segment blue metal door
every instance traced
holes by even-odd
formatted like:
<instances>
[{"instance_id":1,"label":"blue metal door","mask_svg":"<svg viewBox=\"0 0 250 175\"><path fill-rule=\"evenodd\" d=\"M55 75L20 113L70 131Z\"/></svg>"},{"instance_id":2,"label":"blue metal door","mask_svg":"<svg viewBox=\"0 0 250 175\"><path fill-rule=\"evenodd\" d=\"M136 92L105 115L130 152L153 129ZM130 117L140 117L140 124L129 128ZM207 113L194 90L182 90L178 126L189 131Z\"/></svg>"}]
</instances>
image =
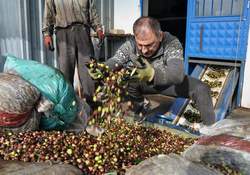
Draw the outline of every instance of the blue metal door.
<instances>
[{"instance_id":1,"label":"blue metal door","mask_svg":"<svg viewBox=\"0 0 250 175\"><path fill-rule=\"evenodd\" d=\"M246 54L249 21L248 18L249 0L188 0L187 28L187 32L185 54L185 64L186 70L188 67L188 58L192 57L197 58L208 59L236 61L241 61L245 60Z\"/></svg>"}]
</instances>

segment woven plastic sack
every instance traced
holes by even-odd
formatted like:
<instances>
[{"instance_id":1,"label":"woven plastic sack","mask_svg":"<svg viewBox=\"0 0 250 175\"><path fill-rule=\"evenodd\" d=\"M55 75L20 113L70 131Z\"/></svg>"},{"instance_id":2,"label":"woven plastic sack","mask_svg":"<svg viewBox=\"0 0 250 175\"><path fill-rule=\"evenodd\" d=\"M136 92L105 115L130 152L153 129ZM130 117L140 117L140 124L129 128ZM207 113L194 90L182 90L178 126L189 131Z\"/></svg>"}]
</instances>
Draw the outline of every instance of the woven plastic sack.
<instances>
[{"instance_id":1,"label":"woven plastic sack","mask_svg":"<svg viewBox=\"0 0 250 175\"><path fill-rule=\"evenodd\" d=\"M198 163L194 163L186 159L181 156L171 153L172 154L166 155L161 154L149 158L141 162L137 165L132 167L126 171L126 175L222 175L221 173L217 171Z\"/></svg>"},{"instance_id":2,"label":"woven plastic sack","mask_svg":"<svg viewBox=\"0 0 250 175\"><path fill-rule=\"evenodd\" d=\"M25 121L25 123L19 126L14 127L8 126L0 126L0 132L10 131L13 132L18 133L20 132L35 131L39 129L40 119L41 115L35 110L33 110L28 117L27 121Z\"/></svg>"},{"instance_id":3,"label":"woven plastic sack","mask_svg":"<svg viewBox=\"0 0 250 175\"><path fill-rule=\"evenodd\" d=\"M40 124L40 129L50 130L54 129L61 130L65 129L76 117L77 109L75 93L73 88L64 78L63 74L58 70L54 68L47 66L35 61L21 59L11 56L7 56L6 61L4 67L4 72L16 73L36 87L40 91L43 96L49 100L54 103L53 109L47 113L46 117L42 116Z\"/></svg>"},{"instance_id":4,"label":"woven plastic sack","mask_svg":"<svg viewBox=\"0 0 250 175\"><path fill-rule=\"evenodd\" d=\"M31 162L13 161L6 161L0 160L0 166L1 168L0 175L82 175L83 173L82 171L75 166L68 164L66 164L55 162L52 163L51 161L45 162L38 162L40 163L35 162Z\"/></svg>"},{"instance_id":5,"label":"woven plastic sack","mask_svg":"<svg viewBox=\"0 0 250 175\"><path fill-rule=\"evenodd\" d=\"M231 168L237 171L242 174L250 174L250 142L242 138L228 135L221 134L223 135L211 136L206 136L202 137L194 144L186 150L183 154L184 157L189 160L194 162L208 164L218 166L218 165Z\"/></svg>"},{"instance_id":6,"label":"woven plastic sack","mask_svg":"<svg viewBox=\"0 0 250 175\"><path fill-rule=\"evenodd\" d=\"M249 140L250 142L250 118L248 117L241 117L243 118L236 117L238 118L227 119L221 120L210 126L206 126L200 129L200 133L204 135L213 136L213 135L226 134L230 135L244 138L245 140Z\"/></svg>"},{"instance_id":7,"label":"woven plastic sack","mask_svg":"<svg viewBox=\"0 0 250 175\"><path fill-rule=\"evenodd\" d=\"M19 76L5 73L0 73L0 126L14 127L19 126L25 123L28 119L30 115L32 110L35 106L40 96L39 92L36 88L26 81Z\"/></svg>"}]
</instances>

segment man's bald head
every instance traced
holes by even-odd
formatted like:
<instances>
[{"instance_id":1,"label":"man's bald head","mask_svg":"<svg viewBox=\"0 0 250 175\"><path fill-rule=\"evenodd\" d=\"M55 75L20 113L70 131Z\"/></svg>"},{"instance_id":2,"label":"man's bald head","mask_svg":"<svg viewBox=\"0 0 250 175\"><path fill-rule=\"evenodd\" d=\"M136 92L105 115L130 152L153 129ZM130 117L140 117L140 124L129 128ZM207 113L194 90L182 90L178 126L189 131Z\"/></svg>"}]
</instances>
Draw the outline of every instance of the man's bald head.
<instances>
[{"instance_id":1,"label":"man's bald head","mask_svg":"<svg viewBox=\"0 0 250 175\"><path fill-rule=\"evenodd\" d=\"M151 17L141 17L139 18L134 22L133 27L133 32L135 36L140 35L145 35L145 32L149 30L150 30L158 37L160 36L161 30L160 23L155 19Z\"/></svg>"}]
</instances>

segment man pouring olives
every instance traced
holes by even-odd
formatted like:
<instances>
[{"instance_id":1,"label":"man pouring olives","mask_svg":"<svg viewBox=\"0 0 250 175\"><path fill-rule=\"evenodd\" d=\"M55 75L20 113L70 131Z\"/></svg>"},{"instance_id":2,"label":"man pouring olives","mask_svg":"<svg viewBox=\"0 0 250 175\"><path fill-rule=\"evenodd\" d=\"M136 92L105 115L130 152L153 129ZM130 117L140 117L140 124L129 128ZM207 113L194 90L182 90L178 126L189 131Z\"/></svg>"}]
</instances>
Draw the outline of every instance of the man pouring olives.
<instances>
[{"instance_id":1,"label":"man pouring olives","mask_svg":"<svg viewBox=\"0 0 250 175\"><path fill-rule=\"evenodd\" d=\"M133 25L133 30L134 36L124 43L116 52L114 56L106 61L105 63L112 70L123 68L128 68L132 66L137 62L141 62L142 66L137 68L135 73L128 82L128 95L134 107L135 113L144 115L148 112L149 108L148 100L145 99L143 95L148 94L159 94L176 97L180 97L192 99L200 112L203 124L210 125L215 122L215 113L214 113L210 89L206 84L199 80L184 74L183 55L183 49L181 44L177 38L169 33L161 31L160 23L156 19L149 17L141 17L135 21ZM94 78L94 74L89 71L90 75Z\"/></svg>"}]
</instances>

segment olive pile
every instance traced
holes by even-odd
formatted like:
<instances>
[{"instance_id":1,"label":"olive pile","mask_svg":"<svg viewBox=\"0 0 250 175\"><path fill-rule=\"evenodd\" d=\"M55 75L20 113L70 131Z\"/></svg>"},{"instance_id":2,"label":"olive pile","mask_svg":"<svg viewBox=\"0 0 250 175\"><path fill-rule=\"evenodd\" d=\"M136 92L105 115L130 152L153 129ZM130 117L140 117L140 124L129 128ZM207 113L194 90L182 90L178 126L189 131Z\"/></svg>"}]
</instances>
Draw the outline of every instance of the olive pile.
<instances>
[{"instance_id":1,"label":"olive pile","mask_svg":"<svg viewBox=\"0 0 250 175\"><path fill-rule=\"evenodd\" d=\"M144 127L137 124L132 125L125 122L124 117L126 113L121 105L122 98L126 93L126 80L135 73L135 69L127 70L121 70L117 72L111 72L108 67L103 64L91 61L87 67L97 75L97 87L93 99L96 104L96 107L93 112L89 124L98 125L106 130L104 134L97 137L92 136L84 132L78 134L70 132L53 131L49 132L44 131L26 132L22 133L0 132L0 159L9 160L19 160L27 162L42 162L47 161L58 162L62 162L74 165L81 169L85 174L104 174L112 171L116 171L120 174L124 174L125 170L133 165L137 164L141 161L158 154L165 154L174 153L179 154L194 143L194 139L186 139L172 134L166 131L162 131L154 128Z\"/></svg>"},{"instance_id":2,"label":"olive pile","mask_svg":"<svg viewBox=\"0 0 250 175\"><path fill-rule=\"evenodd\" d=\"M185 111L185 113L183 114L186 119L191 123L198 123L202 122L200 114L196 112L189 109L190 110Z\"/></svg>"},{"instance_id":3,"label":"olive pile","mask_svg":"<svg viewBox=\"0 0 250 175\"><path fill-rule=\"evenodd\" d=\"M221 69L218 69L214 71L209 71L206 75L211 78L213 79L217 79L225 76L226 74L225 75L225 70Z\"/></svg>"},{"instance_id":4,"label":"olive pile","mask_svg":"<svg viewBox=\"0 0 250 175\"><path fill-rule=\"evenodd\" d=\"M4 133L0 133L0 159L9 160L19 160L27 162L43 162L47 160L72 164L80 168L84 173L91 174L102 174L113 171L117 171L119 173L124 173L126 168L139 163L139 162L157 154L180 153L184 151L184 149L193 144L194 140L192 139L186 139L173 135L166 131L161 131L157 129L144 127L140 125L132 125L128 124L121 118L112 118L109 124L105 122L101 125L106 129L105 134L98 137L94 137L84 132L79 134L55 131L49 132L41 131L21 133L16 134L8 132Z\"/></svg>"},{"instance_id":5,"label":"olive pile","mask_svg":"<svg viewBox=\"0 0 250 175\"><path fill-rule=\"evenodd\" d=\"M127 114L121 106L122 97L126 94L126 80L135 72L134 69L128 70L121 70L117 72L111 72L108 67L103 64L91 61L88 66L91 71L96 74L97 81L97 87L92 100L96 103L96 107L90 117L89 125L98 125L106 131L98 137L94 137L84 132L78 134L74 133L55 131L49 132L41 131L21 133L15 134L10 132L0 133L0 158L7 160L19 160L27 162L31 161L36 162L51 161L62 162L72 164L80 168L84 173L91 174L103 174L114 170L120 173L124 173L126 168L139 163L141 161L158 154L179 153L183 152L185 148L193 144L194 139L185 139L171 134L171 133L152 128L147 128L137 124L131 125L126 123L123 117Z\"/></svg>"},{"instance_id":6,"label":"olive pile","mask_svg":"<svg viewBox=\"0 0 250 175\"><path fill-rule=\"evenodd\" d=\"M242 173L234 169L232 169L232 168L225 165L213 165L207 164L207 166L213 169L217 169L219 171L223 174L228 175L242 175Z\"/></svg>"},{"instance_id":7,"label":"olive pile","mask_svg":"<svg viewBox=\"0 0 250 175\"><path fill-rule=\"evenodd\" d=\"M211 88L221 87L222 86L222 82L217 80L213 81L206 80L202 81L205 83Z\"/></svg>"},{"instance_id":8,"label":"olive pile","mask_svg":"<svg viewBox=\"0 0 250 175\"><path fill-rule=\"evenodd\" d=\"M214 98L218 98L216 97L220 94L219 93L218 91L211 91L211 97Z\"/></svg>"},{"instance_id":9,"label":"olive pile","mask_svg":"<svg viewBox=\"0 0 250 175\"><path fill-rule=\"evenodd\" d=\"M190 109L186 110L183 115L184 117L185 118L186 118L188 122L193 123L195 122L198 123L202 122L201 117L196 104L195 105L194 101L191 100L189 104L190 105Z\"/></svg>"}]
</instances>

